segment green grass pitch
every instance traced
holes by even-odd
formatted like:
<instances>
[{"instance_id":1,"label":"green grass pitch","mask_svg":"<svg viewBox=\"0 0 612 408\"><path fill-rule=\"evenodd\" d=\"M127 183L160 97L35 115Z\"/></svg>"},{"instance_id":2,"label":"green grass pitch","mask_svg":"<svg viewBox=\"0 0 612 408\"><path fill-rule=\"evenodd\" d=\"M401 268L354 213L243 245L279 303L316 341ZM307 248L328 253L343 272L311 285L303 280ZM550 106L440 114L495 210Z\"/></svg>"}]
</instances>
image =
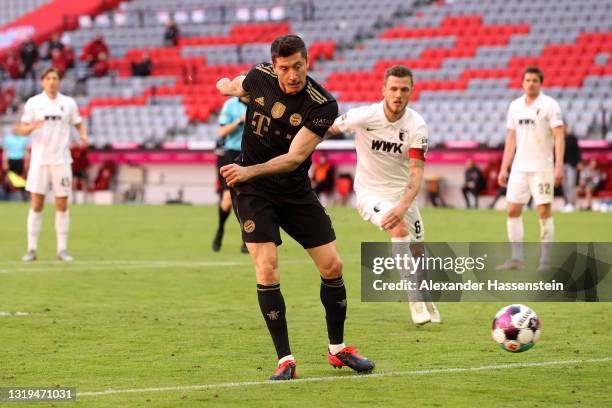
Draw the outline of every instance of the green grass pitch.
<instances>
[{"instance_id":1,"label":"green grass pitch","mask_svg":"<svg viewBox=\"0 0 612 408\"><path fill-rule=\"evenodd\" d=\"M29 265L18 261L25 250L27 205L0 203L0 311L12 313L0 317L0 386L77 387L77 394L108 390L136 390L111 394L77 396L77 403L54 406L130 407L246 406L251 407L426 406L506 407L612 406L612 361L606 358L612 357L612 304L531 303L543 322L540 342L529 353L513 354L499 350L490 337L490 321L502 303L469 303L439 304L444 324L414 328L405 303L361 303L359 299L359 242L388 240L373 226L360 220L354 208L330 208L344 265L349 298L346 340L376 362L376 375L356 375L347 369L333 370L326 362L326 335L323 309L319 301L319 276L305 252L288 237L279 249L282 288L285 296L293 352L298 361L298 381L280 384L264 382L276 367L275 353L257 304L253 269L247 255L239 254L239 232L236 219L229 219L222 252L212 253L210 246L216 224L216 208L180 206L72 206L71 213L70 253L78 260L68 265L54 260L53 208L46 208L38 261ZM499 211L423 210L428 241L505 241L505 215ZM557 241L612 241L612 217L608 213L555 214ZM527 241L538 241L538 227L534 211L524 215ZM47 406L51 403L19 404L19 406ZM496 369L489 366L527 364Z\"/></svg>"}]
</instances>

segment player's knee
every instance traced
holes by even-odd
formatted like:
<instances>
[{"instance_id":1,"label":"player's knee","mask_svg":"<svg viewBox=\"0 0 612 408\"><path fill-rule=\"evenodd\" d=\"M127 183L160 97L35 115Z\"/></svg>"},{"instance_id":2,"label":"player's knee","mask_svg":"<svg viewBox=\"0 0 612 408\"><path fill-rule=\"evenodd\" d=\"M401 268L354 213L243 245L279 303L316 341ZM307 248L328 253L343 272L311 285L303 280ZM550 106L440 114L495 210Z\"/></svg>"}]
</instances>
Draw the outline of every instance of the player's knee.
<instances>
[{"instance_id":1,"label":"player's knee","mask_svg":"<svg viewBox=\"0 0 612 408\"><path fill-rule=\"evenodd\" d=\"M521 208L517 206L509 206L507 211L508 217L513 218L520 217L522 212Z\"/></svg>"},{"instance_id":2,"label":"player's knee","mask_svg":"<svg viewBox=\"0 0 612 408\"><path fill-rule=\"evenodd\" d=\"M33 199L31 203L31 207L34 212L39 212L43 211L44 205L44 200L37 200Z\"/></svg>"},{"instance_id":3,"label":"player's knee","mask_svg":"<svg viewBox=\"0 0 612 408\"><path fill-rule=\"evenodd\" d=\"M402 220L399 224L394 227L390 232L391 237L395 238L399 238L408 236L409 235L409 231L405 222L405 221Z\"/></svg>"},{"instance_id":4,"label":"player's knee","mask_svg":"<svg viewBox=\"0 0 612 408\"><path fill-rule=\"evenodd\" d=\"M224 212L228 212L232 207L231 201L227 201L223 200L221 203L221 208Z\"/></svg>"},{"instance_id":5,"label":"player's knee","mask_svg":"<svg viewBox=\"0 0 612 408\"><path fill-rule=\"evenodd\" d=\"M32 206L31 207L34 212L38 213L43 211L44 205L41 203L37 204L32 204Z\"/></svg>"},{"instance_id":6,"label":"player's knee","mask_svg":"<svg viewBox=\"0 0 612 408\"><path fill-rule=\"evenodd\" d=\"M68 208L68 205L66 201L62 201L64 202L60 202L56 203L56 211L61 212L66 212Z\"/></svg>"},{"instance_id":7,"label":"player's knee","mask_svg":"<svg viewBox=\"0 0 612 408\"><path fill-rule=\"evenodd\" d=\"M256 266L257 283L266 285L275 284L279 282L279 275L277 265L271 262L259 262Z\"/></svg>"},{"instance_id":8,"label":"player's knee","mask_svg":"<svg viewBox=\"0 0 612 408\"><path fill-rule=\"evenodd\" d=\"M326 279L330 279L337 278L342 276L343 265L341 260L339 257L335 257L331 259L327 263L320 268L320 273L322 277Z\"/></svg>"},{"instance_id":9,"label":"player's knee","mask_svg":"<svg viewBox=\"0 0 612 408\"><path fill-rule=\"evenodd\" d=\"M552 215L551 207L548 205L545 205L538 207L538 211L539 217L541 219L546 219L551 217Z\"/></svg>"},{"instance_id":10,"label":"player's knee","mask_svg":"<svg viewBox=\"0 0 612 408\"><path fill-rule=\"evenodd\" d=\"M228 190L227 190L223 192L221 203L221 206L224 211L229 211L229 209L231 209L232 204L231 200L231 196Z\"/></svg>"}]
</instances>

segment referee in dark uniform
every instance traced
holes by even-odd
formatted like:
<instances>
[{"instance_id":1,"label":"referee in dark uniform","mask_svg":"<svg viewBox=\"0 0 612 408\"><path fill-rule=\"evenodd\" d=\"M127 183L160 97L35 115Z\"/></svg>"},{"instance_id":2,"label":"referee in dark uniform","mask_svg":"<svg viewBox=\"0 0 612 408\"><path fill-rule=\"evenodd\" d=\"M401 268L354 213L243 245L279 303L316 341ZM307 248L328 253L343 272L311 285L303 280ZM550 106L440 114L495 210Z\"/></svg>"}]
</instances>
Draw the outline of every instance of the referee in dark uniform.
<instances>
[{"instance_id":1,"label":"referee in dark uniform","mask_svg":"<svg viewBox=\"0 0 612 408\"><path fill-rule=\"evenodd\" d=\"M216 149L219 183L219 191L220 197L218 211L218 226L212 244L213 251L218 252L221 248L224 232L225 223L230 213L232 204L229 190L226 181L220 174L220 168L225 165L233 163L235 158L240 156L242 135L244 130L244 124L248 100L248 97L230 98L224 104L219 117L219 138ZM241 249L241 253L248 253L246 246L243 242Z\"/></svg>"},{"instance_id":2,"label":"referee in dark uniform","mask_svg":"<svg viewBox=\"0 0 612 408\"><path fill-rule=\"evenodd\" d=\"M311 162L311 155L337 116L338 106L332 95L307 75L308 65L306 46L300 37L293 35L278 37L271 45L272 64L262 63L255 66L244 76L239 76L232 80L223 77L216 84L222 95L249 96L241 155L236 164L226 165L220 169L232 191L233 208L240 221L243 239L246 243L255 267L259 305L275 346L279 362L272 380L288 380L296 377L296 364L289 345L285 303L281 293L277 246L281 244L280 227L304 247L311 257L321 276L320 298L325 310L329 341L328 362L335 367L347 366L360 372L373 370L375 364L359 354L355 348L345 346L343 337L346 312L346 291L342 276L342 263L337 251L335 234L330 219L311 188L308 173Z\"/></svg>"}]
</instances>

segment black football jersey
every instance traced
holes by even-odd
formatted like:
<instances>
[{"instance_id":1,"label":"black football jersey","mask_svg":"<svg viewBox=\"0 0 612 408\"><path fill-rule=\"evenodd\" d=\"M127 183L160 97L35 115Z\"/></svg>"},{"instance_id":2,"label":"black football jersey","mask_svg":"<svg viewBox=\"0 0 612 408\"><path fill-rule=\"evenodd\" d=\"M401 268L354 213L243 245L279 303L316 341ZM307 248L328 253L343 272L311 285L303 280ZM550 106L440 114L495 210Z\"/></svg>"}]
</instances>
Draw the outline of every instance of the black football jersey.
<instances>
[{"instance_id":1,"label":"black football jersey","mask_svg":"<svg viewBox=\"0 0 612 408\"><path fill-rule=\"evenodd\" d=\"M242 140L242 148L239 164L246 166L263 163L277 156L287 153L294 137L303 126L304 126L322 138L333 123L338 113L338 106L334 97L315 81L308 76L306 86L299 92L289 96L281 90L277 76L274 72L270 63L261 63L251 69L241 85L250 97ZM291 172L252 179L248 183L256 189L278 194L292 194L305 192L311 189L308 173L312 158L308 157L297 169Z\"/></svg>"}]
</instances>

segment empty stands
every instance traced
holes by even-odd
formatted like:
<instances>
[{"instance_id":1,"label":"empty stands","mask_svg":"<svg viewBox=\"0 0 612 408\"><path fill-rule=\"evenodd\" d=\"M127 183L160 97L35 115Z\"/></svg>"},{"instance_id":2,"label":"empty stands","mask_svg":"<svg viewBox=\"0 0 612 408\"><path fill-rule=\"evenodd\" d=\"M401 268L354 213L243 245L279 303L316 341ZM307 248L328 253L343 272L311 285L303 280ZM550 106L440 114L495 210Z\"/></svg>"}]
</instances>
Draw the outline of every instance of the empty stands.
<instances>
[{"instance_id":1,"label":"empty stands","mask_svg":"<svg viewBox=\"0 0 612 408\"><path fill-rule=\"evenodd\" d=\"M213 87L220 76L233 76L257 62L268 59L270 41L278 35L291 32L302 35L307 42L313 67L312 75L338 96L342 110L381 99L380 87L384 70L394 63L405 63L415 71L416 88L412 104L428 121L433 145L449 140L474 140L489 146L498 146L504 140L506 110L511 100L519 96L522 70L528 65L540 65L545 71L544 91L560 101L569 127L581 138L596 137L603 122L610 126L612 103L612 2L595 0L559 0L553 3L545 0L489 0L456 0L447 4L439 2L392 0L346 2L338 0L288 1L255 0L250 1L136 0L122 3L116 10L81 21L81 28L68 34L77 52L99 32L111 47L113 78L90 78L80 85L77 80L87 71L82 63L65 79L67 93L82 92L79 102L90 119L94 143L100 147L115 141L211 140L216 136L216 113L224 101ZM130 64L147 51L154 63L153 77L131 78ZM181 28L182 38L177 47L163 47L164 22L172 16ZM23 96L30 95L37 85L28 80L9 82ZM25 5L44 4L43 0L18 2ZM606 137L612 141L612 130Z\"/></svg>"}]
</instances>

